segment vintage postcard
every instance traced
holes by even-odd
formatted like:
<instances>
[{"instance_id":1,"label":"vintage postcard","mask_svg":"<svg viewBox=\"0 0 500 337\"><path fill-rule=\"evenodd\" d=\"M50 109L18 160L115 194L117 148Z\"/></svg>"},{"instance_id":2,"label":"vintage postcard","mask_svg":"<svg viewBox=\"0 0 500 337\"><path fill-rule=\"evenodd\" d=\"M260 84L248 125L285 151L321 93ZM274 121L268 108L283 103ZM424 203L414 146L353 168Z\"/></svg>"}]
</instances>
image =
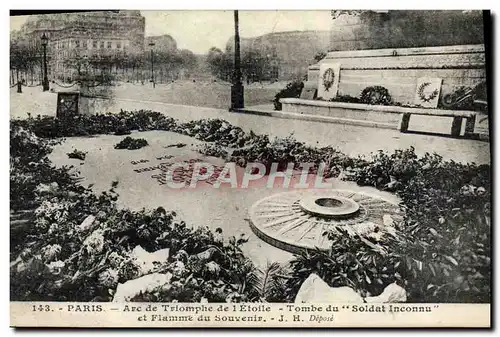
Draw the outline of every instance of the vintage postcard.
<instances>
[{"instance_id":1,"label":"vintage postcard","mask_svg":"<svg viewBox=\"0 0 500 337\"><path fill-rule=\"evenodd\" d=\"M476 10L408 10L194 11L111 10L46 13L10 13L10 321L11 327L132 327L155 328L188 327L324 328L347 327L491 327L491 165L488 98L491 81L490 11Z\"/></svg>"}]
</instances>

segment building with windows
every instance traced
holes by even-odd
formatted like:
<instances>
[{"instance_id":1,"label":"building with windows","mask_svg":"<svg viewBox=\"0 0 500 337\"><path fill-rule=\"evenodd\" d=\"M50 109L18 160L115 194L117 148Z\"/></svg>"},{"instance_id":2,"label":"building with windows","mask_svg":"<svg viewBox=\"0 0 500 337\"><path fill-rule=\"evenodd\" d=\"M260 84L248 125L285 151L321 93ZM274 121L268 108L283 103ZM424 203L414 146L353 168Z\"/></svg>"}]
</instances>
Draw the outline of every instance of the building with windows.
<instances>
[{"instance_id":1,"label":"building with windows","mask_svg":"<svg viewBox=\"0 0 500 337\"><path fill-rule=\"evenodd\" d=\"M75 74L76 70L69 66L67 62L78 57L100 58L107 57L127 56L142 53L144 49L145 18L137 11L100 11L96 12L84 12L61 14L38 15L29 17L19 32L14 35L32 50L36 50L41 56L41 37L44 33L48 38L47 50L49 79L71 79Z\"/></svg>"}]
</instances>

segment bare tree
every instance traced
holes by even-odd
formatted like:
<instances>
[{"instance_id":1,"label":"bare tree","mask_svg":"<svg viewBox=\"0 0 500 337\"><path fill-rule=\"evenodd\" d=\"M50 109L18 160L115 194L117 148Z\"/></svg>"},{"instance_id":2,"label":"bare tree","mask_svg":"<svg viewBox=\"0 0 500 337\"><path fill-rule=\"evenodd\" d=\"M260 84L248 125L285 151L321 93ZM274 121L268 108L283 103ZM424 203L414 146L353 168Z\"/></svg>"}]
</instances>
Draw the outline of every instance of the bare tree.
<instances>
[{"instance_id":1,"label":"bare tree","mask_svg":"<svg viewBox=\"0 0 500 337\"><path fill-rule=\"evenodd\" d=\"M36 50L18 41L10 41L10 69L15 71L15 82L21 81L26 79L28 72L32 74L31 78L33 78L33 73L38 64L38 54Z\"/></svg>"}]
</instances>

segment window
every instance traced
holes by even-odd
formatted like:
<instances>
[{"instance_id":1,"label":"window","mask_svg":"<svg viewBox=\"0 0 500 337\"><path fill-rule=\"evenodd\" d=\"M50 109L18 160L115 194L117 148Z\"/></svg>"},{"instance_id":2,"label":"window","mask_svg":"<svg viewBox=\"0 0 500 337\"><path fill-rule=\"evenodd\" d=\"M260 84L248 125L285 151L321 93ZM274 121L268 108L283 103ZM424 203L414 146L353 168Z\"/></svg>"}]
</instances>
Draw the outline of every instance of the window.
<instances>
[{"instance_id":1,"label":"window","mask_svg":"<svg viewBox=\"0 0 500 337\"><path fill-rule=\"evenodd\" d=\"M84 40L83 43L83 48L87 49L87 40Z\"/></svg>"},{"instance_id":2,"label":"window","mask_svg":"<svg viewBox=\"0 0 500 337\"><path fill-rule=\"evenodd\" d=\"M112 42L107 42L107 48L110 49L112 48Z\"/></svg>"},{"instance_id":3,"label":"window","mask_svg":"<svg viewBox=\"0 0 500 337\"><path fill-rule=\"evenodd\" d=\"M105 45L104 41L101 41L100 44L100 48L104 48L104 43Z\"/></svg>"},{"instance_id":4,"label":"window","mask_svg":"<svg viewBox=\"0 0 500 337\"><path fill-rule=\"evenodd\" d=\"M97 49L98 44L97 41L94 40L92 43L92 48Z\"/></svg>"},{"instance_id":5,"label":"window","mask_svg":"<svg viewBox=\"0 0 500 337\"><path fill-rule=\"evenodd\" d=\"M117 48L120 49L121 47L121 42L117 42Z\"/></svg>"},{"instance_id":6,"label":"window","mask_svg":"<svg viewBox=\"0 0 500 337\"><path fill-rule=\"evenodd\" d=\"M80 41L78 40L73 41L75 42L75 46L76 48L80 48Z\"/></svg>"}]
</instances>

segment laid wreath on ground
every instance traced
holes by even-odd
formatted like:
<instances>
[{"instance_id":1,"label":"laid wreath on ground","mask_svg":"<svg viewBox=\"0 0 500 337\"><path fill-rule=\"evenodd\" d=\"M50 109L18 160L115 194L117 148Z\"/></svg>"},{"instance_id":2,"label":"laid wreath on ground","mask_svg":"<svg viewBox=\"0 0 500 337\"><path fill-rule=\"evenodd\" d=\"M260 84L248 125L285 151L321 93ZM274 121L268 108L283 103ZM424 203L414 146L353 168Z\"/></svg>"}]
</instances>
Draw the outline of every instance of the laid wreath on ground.
<instances>
[{"instance_id":1,"label":"laid wreath on ground","mask_svg":"<svg viewBox=\"0 0 500 337\"><path fill-rule=\"evenodd\" d=\"M282 110L282 104L280 103L280 99L283 98L296 98L300 97L301 92L304 87L304 83L302 81L298 80L288 83L285 88L278 92L275 96L274 101L273 99L274 106L274 110Z\"/></svg>"},{"instance_id":2,"label":"laid wreath on ground","mask_svg":"<svg viewBox=\"0 0 500 337\"><path fill-rule=\"evenodd\" d=\"M378 105L389 105L393 102L391 96L386 88L382 86L371 86L364 89L363 90L360 95L360 99L361 103L367 104Z\"/></svg>"},{"instance_id":3,"label":"laid wreath on ground","mask_svg":"<svg viewBox=\"0 0 500 337\"><path fill-rule=\"evenodd\" d=\"M136 139L131 137L127 137L122 140L122 141L115 145L114 149L128 149L130 150L139 149L148 145L148 143L145 139L139 138Z\"/></svg>"},{"instance_id":4,"label":"laid wreath on ground","mask_svg":"<svg viewBox=\"0 0 500 337\"><path fill-rule=\"evenodd\" d=\"M67 153L68 157L72 159L78 159L84 161L86 157L87 152L83 152L76 149L73 152L69 153Z\"/></svg>"},{"instance_id":5,"label":"laid wreath on ground","mask_svg":"<svg viewBox=\"0 0 500 337\"><path fill-rule=\"evenodd\" d=\"M425 93L425 89L432 84L429 82L425 82L420 85L418 89L418 95L419 97L422 101L427 103L433 100L438 96L439 92L437 89L433 90L431 93L427 94Z\"/></svg>"}]
</instances>

